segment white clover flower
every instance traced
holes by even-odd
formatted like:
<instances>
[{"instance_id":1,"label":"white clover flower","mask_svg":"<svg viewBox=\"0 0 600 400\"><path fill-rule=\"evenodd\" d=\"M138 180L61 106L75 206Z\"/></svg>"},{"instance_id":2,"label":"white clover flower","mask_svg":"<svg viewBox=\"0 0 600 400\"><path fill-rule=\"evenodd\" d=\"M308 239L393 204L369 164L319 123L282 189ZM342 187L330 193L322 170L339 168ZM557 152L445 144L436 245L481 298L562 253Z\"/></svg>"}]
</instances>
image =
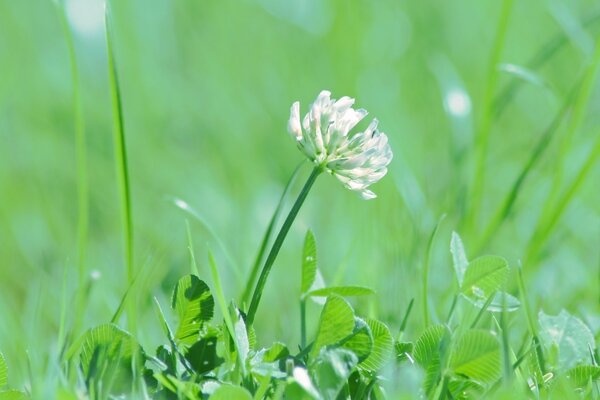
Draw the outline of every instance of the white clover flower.
<instances>
[{"instance_id":1,"label":"white clover flower","mask_svg":"<svg viewBox=\"0 0 600 400\"><path fill-rule=\"evenodd\" d=\"M393 155L386 135L376 129L378 122L375 118L369 125L365 131L350 134L351 130L367 115L367 111L363 109L353 110L354 99L344 96L338 100L332 99L330 91L322 91L312 105L301 123L299 101L292 104L288 128L289 133L296 141L300 149L312 162L331 173L349 189L358 192L363 199L371 199L377 196L366 188L381 179L387 172L387 166L392 159Z\"/></svg>"}]
</instances>

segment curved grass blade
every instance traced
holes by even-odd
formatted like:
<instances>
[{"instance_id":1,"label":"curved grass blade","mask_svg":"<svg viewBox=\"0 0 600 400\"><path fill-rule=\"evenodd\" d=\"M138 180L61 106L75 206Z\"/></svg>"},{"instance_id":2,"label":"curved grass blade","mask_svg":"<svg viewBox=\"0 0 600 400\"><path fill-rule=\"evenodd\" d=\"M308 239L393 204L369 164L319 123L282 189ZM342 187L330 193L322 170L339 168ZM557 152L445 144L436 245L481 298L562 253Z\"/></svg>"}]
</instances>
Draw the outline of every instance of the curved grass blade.
<instances>
[{"instance_id":1,"label":"curved grass blade","mask_svg":"<svg viewBox=\"0 0 600 400\"><path fill-rule=\"evenodd\" d=\"M280 215L287 196L291 187L295 181L299 171L306 161L304 159L296 168L293 172L285 187L263 237L256 257L253 265L241 299L241 304L244 305L249 301L253 289L268 245L273 235L273 232Z\"/></svg>"},{"instance_id":2,"label":"curved grass blade","mask_svg":"<svg viewBox=\"0 0 600 400\"><path fill-rule=\"evenodd\" d=\"M568 43L569 39L565 32L560 32L547 42L526 65L527 69L534 71L541 68L544 65ZM494 101L495 118L499 117L504 111L521 86L524 81L517 79L513 79L496 97ZM582 22L583 27L588 28L594 27L600 20L600 12L593 13Z\"/></svg>"},{"instance_id":3,"label":"curved grass blade","mask_svg":"<svg viewBox=\"0 0 600 400\"><path fill-rule=\"evenodd\" d=\"M66 17L64 8L58 1L54 1L55 5L57 9L62 29L69 55L72 85L72 89L76 150L77 179L78 219L77 231L78 245L78 258L79 288L85 287L86 265L86 259L89 221L88 208L89 199L85 125L80 88L79 70L77 60L73 36Z\"/></svg>"},{"instance_id":4,"label":"curved grass blade","mask_svg":"<svg viewBox=\"0 0 600 400\"><path fill-rule=\"evenodd\" d=\"M466 221L468 227L472 227L478 217L482 199L489 139L492 127L494 104L493 97L497 87L498 75L497 65L498 65L503 51L508 29L508 24L512 10L513 0L503 0L501 8L497 32L492 49L487 75L487 79L483 103L483 113L481 119L481 124L475 139L475 168L473 181L470 194L471 207Z\"/></svg>"},{"instance_id":5,"label":"curved grass blade","mask_svg":"<svg viewBox=\"0 0 600 400\"><path fill-rule=\"evenodd\" d=\"M430 258L433 245L436 236L441 222L445 219L446 215L444 213L439 219L434 228L429 238L424 260L423 265L423 287L422 291L423 309L423 318L425 325L426 329L429 325L429 314L428 291L428 281Z\"/></svg>"},{"instance_id":6,"label":"curved grass blade","mask_svg":"<svg viewBox=\"0 0 600 400\"><path fill-rule=\"evenodd\" d=\"M113 118L113 136L116 168L120 199L122 225L124 241L124 260L126 267L126 275L129 286L133 286L133 282L135 278L135 273L133 255L133 235L131 205L130 186L127 152L123 115L122 102L119 84L118 74L113 47L111 20L110 3L107 3L105 20L106 32L106 38L108 58L108 70L110 87ZM135 334L136 316L134 304L130 302L130 307L127 312L129 329L132 334Z\"/></svg>"},{"instance_id":7,"label":"curved grass blade","mask_svg":"<svg viewBox=\"0 0 600 400\"><path fill-rule=\"evenodd\" d=\"M185 201L173 196L172 201L174 205L194 218L209 234L217 243L221 249L237 280L238 284L241 284L241 273L238 265L233 258L227 247L220 237L212 227L197 210L192 207Z\"/></svg>"}]
</instances>

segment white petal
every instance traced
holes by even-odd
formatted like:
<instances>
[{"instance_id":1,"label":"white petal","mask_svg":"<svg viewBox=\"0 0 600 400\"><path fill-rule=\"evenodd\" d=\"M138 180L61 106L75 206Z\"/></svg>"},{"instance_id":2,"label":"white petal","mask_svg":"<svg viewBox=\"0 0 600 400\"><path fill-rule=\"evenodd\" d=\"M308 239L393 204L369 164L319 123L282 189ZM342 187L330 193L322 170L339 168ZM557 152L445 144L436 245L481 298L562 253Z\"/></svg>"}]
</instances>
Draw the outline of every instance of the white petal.
<instances>
[{"instance_id":1,"label":"white petal","mask_svg":"<svg viewBox=\"0 0 600 400\"><path fill-rule=\"evenodd\" d=\"M302 136L302 131L300 123L299 110L299 102L295 101L290 110L290 117L288 123L288 132L297 140L301 140L303 135Z\"/></svg>"}]
</instances>

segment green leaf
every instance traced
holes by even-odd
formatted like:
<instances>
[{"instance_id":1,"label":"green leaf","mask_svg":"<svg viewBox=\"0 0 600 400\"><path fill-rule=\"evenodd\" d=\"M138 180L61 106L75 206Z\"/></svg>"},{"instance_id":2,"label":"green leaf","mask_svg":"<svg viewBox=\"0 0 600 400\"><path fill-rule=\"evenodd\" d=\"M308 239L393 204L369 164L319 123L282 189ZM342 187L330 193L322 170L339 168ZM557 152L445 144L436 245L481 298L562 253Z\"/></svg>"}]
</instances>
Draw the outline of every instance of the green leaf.
<instances>
[{"instance_id":1,"label":"green leaf","mask_svg":"<svg viewBox=\"0 0 600 400\"><path fill-rule=\"evenodd\" d=\"M185 354L185 358L187 359L194 370L198 374L203 374L211 371L223 363L224 360L217 355L217 337L211 337L209 338L204 338L195 343L189 348Z\"/></svg>"},{"instance_id":2,"label":"green leaf","mask_svg":"<svg viewBox=\"0 0 600 400\"><path fill-rule=\"evenodd\" d=\"M581 366L577 366L571 369L566 372L566 376L574 387L579 388L583 388L587 386L590 381L596 381L600 379L600 366L584 365Z\"/></svg>"},{"instance_id":3,"label":"green leaf","mask_svg":"<svg viewBox=\"0 0 600 400\"><path fill-rule=\"evenodd\" d=\"M458 400L466 400L479 398L483 398L483 387L475 381L469 379L457 378L459 379L452 378L448 384L448 388L451 394L453 399Z\"/></svg>"},{"instance_id":4,"label":"green leaf","mask_svg":"<svg viewBox=\"0 0 600 400\"><path fill-rule=\"evenodd\" d=\"M524 81L540 87L552 93L552 89L550 86L540 75L525 67L514 64L509 63L506 63L498 65L498 70L507 73L516 77Z\"/></svg>"},{"instance_id":5,"label":"green leaf","mask_svg":"<svg viewBox=\"0 0 600 400\"><path fill-rule=\"evenodd\" d=\"M144 362L143 353L139 345L131 335L114 324L108 323L90 329L83 335L80 356L80 364L85 377L86 383L93 382L100 382L104 379L110 377L103 389L115 394L130 391L131 381L134 376L134 370L141 372Z\"/></svg>"},{"instance_id":6,"label":"green leaf","mask_svg":"<svg viewBox=\"0 0 600 400\"><path fill-rule=\"evenodd\" d=\"M247 331L245 322L238 308L232 302L230 305L230 310L234 323L233 325L234 329L236 348L243 370L245 367L246 362L250 349L250 345Z\"/></svg>"},{"instance_id":7,"label":"green leaf","mask_svg":"<svg viewBox=\"0 0 600 400\"><path fill-rule=\"evenodd\" d=\"M389 329L385 324L377 320L371 319L367 319L367 323L371 330L373 338L373 350L367 359L360 363L360 368L374 373L384 366L386 362L392 358L393 354L393 338Z\"/></svg>"},{"instance_id":8,"label":"green leaf","mask_svg":"<svg viewBox=\"0 0 600 400\"><path fill-rule=\"evenodd\" d=\"M462 240L458 234L458 233L453 231L451 236L450 249L452 256L453 264L459 285L462 285L465 273L467 269L469 263L466 254Z\"/></svg>"},{"instance_id":9,"label":"green leaf","mask_svg":"<svg viewBox=\"0 0 600 400\"><path fill-rule=\"evenodd\" d=\"M301 294L307 293L313 284L316 276L317 266L317 251L315 237L309 229L306 234L302 258Z\"/></svg>"},{"instance_id":10,"label":"green leaf","mask_svg":"<svg viewBox=\"0 0 600 400\"><path fill-rule=\"evenodd\" d=\"M209 398L209 400L252 400L252 396L250 392L244 388L239 386L230 385L226 384L227 385L222 385L217 389L214 392Z\"/></svg>"},{"instance_id":11,"label":"green leaf","mask_svg":"<svg viewBox=\"0 0 600 400\"><path fill-rule=\"evenodd\" d=\"M587 326L578 318L563 310L556 316L549 316L540 311L538 318L540 326L540 336L545 346L551 350L550 354L558 352L557 359L547 361L553 361L556 367L563 370L572 368L579 364L587 362L590 356L590 348L595 349L595 342L593 334Z\"/></svg>"},{"instance_id":12,"label":"green leaf","mask_svg":"<svg viewBox=\"0 0 600 400\"><path fill-rule=\"evenodd\" d=\"M335 400L347 381L350 375L358 362L358 359L354 353L348 350L342 348L330 349L323 348L320 353L311 369L314 371L315 382L323 400Z\"/></svg>"},{"instance_id":13,"label":"green leaf","mask_svg":"<svg viewBox=\"0 0 600 400\"><path fill-rule=\"evenodd\" d=\"M501 370L501 353L500 344L497 338L493 334L488 331L480 330L469 330L458 340L454 347L450 362L450 367L455 374L466 376L476 381L484 383L489 383L493 382L500 376Z\"/></svg>"},{"instance_id":14,"label":"green leaf","mask_svg":"<svg viewBox=\"0 0 600 400\"><path fill-rule=\"evenodd\" d=\"M0 400L25 400L29 399L29 395L28 397L26 393L20 391L14 390L10 390L6 391L0 392Z\"/></svg>"},{"instance_id":15,"label":"green leaf","mask_svg":"<svg viewBox=\"0 0 600 400\"><path fill-rule=\"evenodd\" d=\"M361 286L337 286L333 287L328 287L320 289L313 290L307 293L306 296L317 297L326 297L333 294L344 297L359 296L363 296L375 294L374 290L370 288Z\"/></svg>"},{"instance_id":16,"label":"green leaf","mask_svg":"<svg viewBox=\"0 0 600 400\"><path fill-rule=\"evenodd\" d=\"M501 291L495 293L493 298L491 302L487 307L487 311L492 312L502 312L503 307L506 307L506 312L513 312L519 309L521 304L519 300L515 297L505 292ZM484 307L487 300L482 298L476 299L466 296L464 297L477 307L480 308Z\"/></svg>"},{"instance_id":17,"label":"green leaf","mask_svg":"<svg viewBox=\"0 0 600 400\"><path fill-rule=\"evenodd\" d=\"M8 370L4 357L2 353L0 353L0 389L8 384Z\"/></svg>"},{"instance_id":18,"label":"green leaf","mask_svg":"<svg viewBox=\"0 0 600 400\"><path fill-rule=\"evenodd\" d=\"M466 296L478 299L488 299L493 293L502 289L505 283L509 273L508 263L504 258L496 256L482 256L470 262L465 273L463 283L461 287L461 292Z\"/></svg>"},{"instance_id":19,"label":"green leaf","mask_svg":"<svg viewBox=\"0 0 600 400\"><path fill-rule=\"evenodd\" d=\"M335 344L348 336L352 334L355 325L354 314L353 310L349 303L339 296L331 295L327 299L321 314L317 336L312 349L311 354L313 356L317 355L323 346Z\"/></svg>"},{"instance_id":20,"label":"green leaf","mask_svg":"<svg viewBox=\"0 0 600 400\"><path fill-rule=\"evenodd\" d=\"M197 340L200 328L204 322L208 322L212 318L214 311L214 299L207 284L194 275L187 275L180 279L175 287L172 298L172 308L176 311L179 318L179 325L175 335L175 340L179 343L191 345Z\"/></svg>"},{"instance_id":21,"label":"green leaf","mask_svg":"<svg viewBox=\"0 0 600 400\"><path fill-rule=\"evenodd\" d=\"M437 384L441 375L441 354L445 352L445 348L450 339L450 333L447 327L443 325L432 325L424 331L415 344L413 355L418 364L422 366L425 370L425 375L424 388L428 394Z\"/></svg>"},{"instance_id":22,"label":"green leaf","mask_svg":"<svg viewBox=\"0 0 600 400\"><path fill-rule=\"evenodd\" d=\"M364 361L371 353L373 349L373 336L369 325L362 318L355 317L355 326L352 334L343 340L342 347L351 351L358 357L359 362Z\"/></svg>"},{"instance_id":23,"label":"green leaf","mask_svg":"<svg viewBox=\"0 0 600 400\"><path fill-rule=\"evenodd\" d=\"M279 342L275 342L271 347L265 350L263 357L263 362L271 362L278 361L281 359L285 358L290 354L288 349L285 344Z\"/></svg>"},{"instance_id":24,"label":"green leaf","mask_svg":"<svg viewBox=\"0 0 600 400\"><path fill-rule=\"evenodd\" d=\"M398 341L394 343L394 348L396 357L396 361L400 363L404 361L413 359L412 354L414 350L414 344L411 342L400 342Z\"/></svg>"},{"instance_id":25,"label":"green leaf","mask_svg":"<svg viewBox=\"0 0 600 400\"><path fill-rule=\"evenodd\" d=\"M289 355L289 349L283 344L276 341L270 348L261 350L255 353L250 362L250 369L255 378L258 376L263 377L281 379L286 378L287 374L281 371L279 367L280 365L280 360L287 358Z\"/></svg>"},{"instance_id":26,"label":"green leaf","mask_svg":"<svg viewBox=\"0 0 600 400\"><path fill-rule=\"evenodd\" d=\"M314 399L321 399L321 396L315 387L307 370L302 367L295 367L293 371L293 381L288 383L285 387L285 396L282 398L291 399L305 400Z\"/></svg>"}]
</instances>

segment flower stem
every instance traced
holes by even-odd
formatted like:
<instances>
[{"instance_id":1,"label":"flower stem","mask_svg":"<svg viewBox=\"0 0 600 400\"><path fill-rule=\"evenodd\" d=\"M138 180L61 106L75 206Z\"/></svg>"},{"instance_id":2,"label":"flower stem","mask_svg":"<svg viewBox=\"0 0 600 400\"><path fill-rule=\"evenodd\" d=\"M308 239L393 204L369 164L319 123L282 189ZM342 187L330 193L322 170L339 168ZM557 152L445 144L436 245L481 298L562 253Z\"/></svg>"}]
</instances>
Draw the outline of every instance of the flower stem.
<instances>
[{"instance_id":1,"label":"flower stem","mask_svg":"<svg viewBox=\"0 0 600 400\"><path fill-rule=\"evenodd\" d=\"M246 323L250 326L253 322L269 273L290 228L317 177L322 171L321 167L317 165L313 170L301 191L284 222L273 244L261 271L257 284L253 293L251 302L248 311Z\"/></svg>"}]
</instances>

